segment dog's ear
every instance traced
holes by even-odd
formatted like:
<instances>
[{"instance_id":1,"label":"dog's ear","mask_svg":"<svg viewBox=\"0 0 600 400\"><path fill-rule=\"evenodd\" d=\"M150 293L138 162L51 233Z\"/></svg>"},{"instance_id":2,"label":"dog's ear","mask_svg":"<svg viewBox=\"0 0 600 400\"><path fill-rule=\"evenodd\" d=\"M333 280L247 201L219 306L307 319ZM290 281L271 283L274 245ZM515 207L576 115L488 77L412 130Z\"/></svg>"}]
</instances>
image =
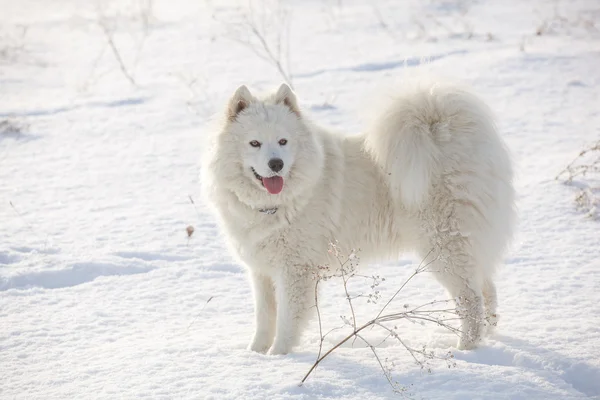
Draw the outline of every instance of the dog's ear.
<instances>
[{"instance_id":1,"label":"dog's ear","mask_svg":"<svg viewBox=\"0 0 600 400\"><path fill-rule=\"evenodd\" d=\"M253 99L253 98L249 90L245 85L241 85L235 92L229 102L228 111L228 118L230 121L234 121L239 113L249 106Z\"/></svg>"},{"instance_id":2,"label":"dog's ear","mask_svg":"<svg viewBox=\"0 0 600 400\"><path fill-rule=\"evenodd\" d=\"M287 84L283 83L279 88L275 96L275 104L283 104L289 108L291 112L295 114L300 118L300 112L295 94L292 90Z\"/></svg>"}]
</instances>

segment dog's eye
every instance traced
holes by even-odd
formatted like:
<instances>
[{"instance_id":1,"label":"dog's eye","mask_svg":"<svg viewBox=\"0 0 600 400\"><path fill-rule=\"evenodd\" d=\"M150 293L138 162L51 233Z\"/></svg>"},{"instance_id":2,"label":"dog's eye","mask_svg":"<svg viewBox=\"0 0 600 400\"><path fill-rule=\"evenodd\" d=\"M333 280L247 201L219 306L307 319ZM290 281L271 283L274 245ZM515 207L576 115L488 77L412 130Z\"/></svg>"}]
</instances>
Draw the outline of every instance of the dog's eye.
<instances>
[{"instance_id":1,"label":"dog's eye","mask_svg":"<svg viewBox=\"0 0 600 400\"><path fill-rule=\"evenodd\" d=\"M248 143L253 147L259 148L261 145L261 143L255 140L252 141Z\"/></svg>"},{"instance_id":2,"label":"dog's eye","mask_svg":"<svg viewBox=\"0 0 600 400\"><path fill-rule=\"evenodd\" d=\"M279 145L283 146L287 144L287 139L283 139L279 140Z\"/></svg>"}]
</instances>

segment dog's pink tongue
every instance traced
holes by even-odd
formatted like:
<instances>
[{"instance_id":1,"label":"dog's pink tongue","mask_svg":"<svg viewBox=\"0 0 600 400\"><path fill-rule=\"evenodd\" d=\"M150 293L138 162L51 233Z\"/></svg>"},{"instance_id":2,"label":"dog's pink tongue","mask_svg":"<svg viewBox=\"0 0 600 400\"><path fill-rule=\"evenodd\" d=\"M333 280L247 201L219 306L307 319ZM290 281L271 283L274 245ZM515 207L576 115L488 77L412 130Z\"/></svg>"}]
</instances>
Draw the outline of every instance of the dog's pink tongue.
<instances>
[{"instance_id":1,"label":"dog's pink tongue","mask_svg":"<svg viewBox=\"0 0 600 400\"><path fill-rule=\"evenodd\" d=\"M264 186L270 194L277 194L281 192L283 187L284 179L280 176L276 176L267 178L263 177L262 181Z\"/></svg>"}]
</instances>

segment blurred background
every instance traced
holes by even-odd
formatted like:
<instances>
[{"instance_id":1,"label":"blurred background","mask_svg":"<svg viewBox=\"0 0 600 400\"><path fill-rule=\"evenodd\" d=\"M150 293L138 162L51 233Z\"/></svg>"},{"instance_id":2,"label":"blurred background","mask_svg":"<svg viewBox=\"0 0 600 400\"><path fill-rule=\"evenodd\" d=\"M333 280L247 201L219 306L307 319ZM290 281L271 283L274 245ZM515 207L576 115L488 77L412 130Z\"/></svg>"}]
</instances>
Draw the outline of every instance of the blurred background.
<instances>
[{"instance_id":1,"label":"blurred background","mask_svg":"<svg viewBox=\"0 0 600 400\"><path fill-rule=\"evenodd\" d=\"M120 226L124 242L141 246L148 232L132 225L131 212L144 215L133 224L164 224L172 232L173 222L196 218L187 196L197 194L198 162L209 120L220 113L227 98L242 83L257 91L269 91L285 80L294 87L309 117L350 134L362 130L370 108L396 82L416 67L471 84L502 117L499 122L507 141L527 131L526 139L553 152L558 143L575 152L584 144L548 135L548 127L599 119L580 108L568 108L569 104L597 103L597 91L587 89L598 84L599 6L595 1L574 0L497 2L468 0L386 1L365 2L345 0L299 1L69 0L0 2L0 193L2 204L21 203L21 211L33 213L31 219L46 221L45 206L66 216L51 223L52 241L90 241L88 251L96 247L108 226ZM16 232L32 236L11 208L3 206L1 234L10 241ZM532 172L558 167L554 161L530 163L525 158L521 167ZM80 221L75 222L69 205L74 196L82 200L78 207ZM512 146L516 157L522 157L522 146ZM81 222L92 235L80 236ZM93 216L108 209L114 210L100 219ZM158 199L170 206L155 210Z\"/></svg>"}]
</instances>

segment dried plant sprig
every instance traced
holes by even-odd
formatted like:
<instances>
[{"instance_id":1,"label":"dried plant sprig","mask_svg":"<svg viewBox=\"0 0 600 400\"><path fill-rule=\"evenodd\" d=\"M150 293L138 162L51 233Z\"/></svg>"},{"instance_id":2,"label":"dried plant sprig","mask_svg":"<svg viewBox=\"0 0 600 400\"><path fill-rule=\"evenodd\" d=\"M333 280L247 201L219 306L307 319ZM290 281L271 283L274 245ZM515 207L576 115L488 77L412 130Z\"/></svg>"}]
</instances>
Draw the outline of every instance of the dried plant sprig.
<instances>
[{"instance_id":1,"label":"dried plant sprig","mask_svg":"<svg viewBox=\"0 0 600 400\"><path fill-rule=\"evenodd\" d=\"M320 339L318 352L315 362L301 380L301 385L315 371L319 364L333 352L351 339L353 343L358 339L365 343L372 352L386 379L396 393L405 393L407 389L393 379L391 367L387 366L387 358L384 363L376 350L390 338L395 339L411 356L421 370L432 371L431 360L444 360L449 368L456 365L451 352L440 355L424 346L418 348L410 346L398 333L398 321L407 321L414 324L431 323L444 328L456 335L460 336L461 330L449 324L462 318L457 309L448 305L456 299L436 300L413 307L404 304L402 311L383 313L397 296L416 275L428 271L428 267L440 257L433 257L434 250L430 251L413 272L381 309L375 318L371 319L362 325L358 325L353 301L361 297L367 297L369 302L373 297L362 293L354 296L350 296L349 283L351 279L359 278L371 280L370 288L378 294L377 285L386 279L376 275L370 276L357 274L356 272L360 259L358 255L359 250L352 250L345 256L338 243L334 242L329 245L329 252L337 262L335 269L328 265L320 266L311 270L315 284L314 300L318 318ZM340 316L343 322L343 326L335 328L324 334L321 311L319 307L318 289L321 281L326 281L332 278L341 278L344 290L344 297L347 302L351 317ZM345 327L351 327L351 332L335 344L323 354L323 345L325 337L330 333ZM364 335L363 331L368 328L378 328L386 331L386 337L374 346ZM393 327L386 325L393 323Z\"/></svg>"}]
</instances>

